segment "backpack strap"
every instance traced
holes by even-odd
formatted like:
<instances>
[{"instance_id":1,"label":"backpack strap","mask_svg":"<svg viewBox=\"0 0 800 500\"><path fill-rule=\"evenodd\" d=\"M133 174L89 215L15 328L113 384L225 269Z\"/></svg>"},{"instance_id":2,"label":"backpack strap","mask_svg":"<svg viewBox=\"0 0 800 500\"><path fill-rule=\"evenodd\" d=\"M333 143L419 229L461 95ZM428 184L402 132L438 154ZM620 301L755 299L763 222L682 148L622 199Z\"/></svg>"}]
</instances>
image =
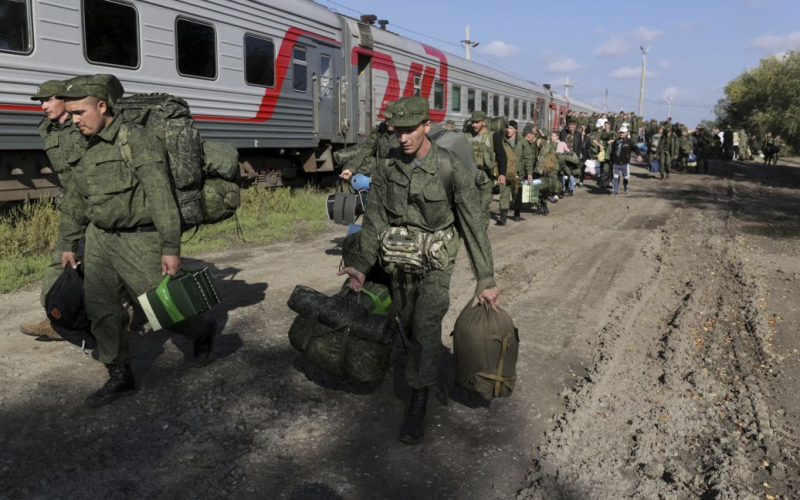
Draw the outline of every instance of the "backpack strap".
<instances>
[{"instance_id":1,"label":"backpack strap","mask_svg":"<svg viewBox=\"0 0 800 500\"><path fill-rule=\"evenodd\" d=\"M123 122L120 126L118 133L120 138L120 146L122 155L129 167L132 163L132 152L130 144L129 145L130 129L128 123Z\"/></svg>"},{"instance_id":2,"label":"backpack strap","mask_svg":"<svg viewBox=\"0 0 800 500\"><path fill-rule=\"evenodd\" d=\"M437 147L438 155L438 162L444 189L445 189L449 205L452 206L454 194L454 180L452 160L450 151L441 147Z\"/></svg>"}]
</instances>

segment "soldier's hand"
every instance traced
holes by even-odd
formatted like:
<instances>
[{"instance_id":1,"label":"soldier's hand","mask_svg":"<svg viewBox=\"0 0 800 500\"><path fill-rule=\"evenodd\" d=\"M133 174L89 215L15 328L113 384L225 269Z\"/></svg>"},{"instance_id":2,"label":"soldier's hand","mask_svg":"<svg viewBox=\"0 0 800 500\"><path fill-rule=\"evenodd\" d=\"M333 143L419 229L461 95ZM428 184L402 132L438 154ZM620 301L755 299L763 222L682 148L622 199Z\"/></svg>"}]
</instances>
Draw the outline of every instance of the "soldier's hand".
<instances>
[{"instance_id":1,"label":"soldier's hand","mask_svg":"<svg viewBox=\"0 0 800 500\"><path fill-rule=\"evenodd\" d=\"M526 179L527 179L528 182L531 182L533 179L532 175L528 175Z\"/></svg>"},{"instance_id":2,"label":"soldier's hand","mask_svg":"<svg viewBox=\"0 0 800 500\"><path fill-rule=\"evenodd\" d=\"M162 263L162 276L168 274L171 276L175 276L180 269L181 265L180 257L176 255L163 255L161 259Z\"/></svg>"},{"instance_id":3,"label":"soldier's hand","mask_svg":"<svg viewBox=\"0 0 800 500\"><path fill-rule=\"evenodd\" d=\"M345 180L349 180L352 176L353 175L351 171L348 169L344 169L339 176L341 178Z\"/></svg>"},{"instance_id":4,"label":"soldier's hand","mask_svg":"<svg viewBox=\"0 0 800 500\"><path fill-rule=\"evenodd\" d=\"M363 289L365 282L366 277L363 273L352 267L345 267L337 273L337 276L348 275L350 279L348 283L349 287L354 291L359 292Z\"/></svg>"},{"instance_id":5,"label":"soldier's hand","mask_svg":"<svg viewBox=\"0 0 800 500\"><path fill-rule=\"evenodd\" d=\"M498 178L498 183L501 185L505 185L506 183L506 176L504 175L499 175Z\"/></svg>"},{"instance_id":6,"label":"soldier's hand","mask_svg":"<svg viewBox=\"0 0 800 500\"><path fill-rule=\"evenodd\" d=\"M62 268L65 268L67 264L71 265L73 269L77 269L78 263L76 260L76 252L62 252L61 259L61 264Z\"/></svg>"},{"instance_id":7,"label":"soldier's hand","mask_svg":"<svg viewBox=\"0 0 800 500\"><path fill-rule=\"evenodd\" d=\"M477 298L480 304L484 304L486 301L496 312L497 310L496 302L499 294L499 287L494 287L485 290L480 293Z\"/></svg>"}]
</instances>

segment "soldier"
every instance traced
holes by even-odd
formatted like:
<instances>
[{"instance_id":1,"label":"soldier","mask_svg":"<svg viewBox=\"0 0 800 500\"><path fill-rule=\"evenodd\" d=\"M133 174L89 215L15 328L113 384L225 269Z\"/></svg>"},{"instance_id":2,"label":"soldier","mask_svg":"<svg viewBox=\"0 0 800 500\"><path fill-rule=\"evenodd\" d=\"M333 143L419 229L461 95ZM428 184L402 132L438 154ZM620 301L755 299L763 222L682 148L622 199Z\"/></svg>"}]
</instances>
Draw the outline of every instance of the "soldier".
<instances>
[{"instance_id":1,"label":"soldier","mask_svg":"<svg viewBox=\"0 0 800 500\"><path fill-rule=\"evenodd\" d=\"M697 126L693 135L694 143L693 150L697 158L697 173L700 173L700 166L702 162L704 173L708 173L709 165L709 158L712 152L713 142L706 132L702 124Z\"/></svg>"},{"instance_id":2,"label":"soldier","mask_svg":"<svg viewBox=\"0 0 800 500\"><path fill-rule=\"evenodd\" d=\"M513 220L517 222L521 221L521 185L520 178L532 178L533 168L533 158L528 141L518 136L517 129L517 121L510 120L503 143L507 160L506 174L498 177L498 182L500 186L499 206L500 210L500 217L497 221L497 225L505 226L509 209L513 200L514 210Z\"/></svg>"},{"instance_id":3,"label":"soldier","mask_svg":"<svg viewBox=\"0 0 800 500\"><path fill-rule=\"evenodd\" d=\"M364 175L371 176L376 166L382 159L386 158L391 150L399 146L392 129L388 125L388 121L391 116L393 103L388 102L383 113L385 121L373 129L368 140L356 146L357 153L344 164L342 171L339 177L345 180L349 180L355 174L360 173ZM338 162L337 156L342 152L338 152L333 155Z\"/></svg>"},{"instance_id":4,"label":"soldier","mask_svg":"<svg viewBox=\"0 0 800 500\"><path fill-rule=\"evenodd\" d=\"M180 269L181 230L179 213L167 172L164 148L158 138L146 129L125 123L108 103L113 102L111 89L122 86L113 75L93 75L74 79L58 97L63 99L76 127L87 139L87 145L81 158L71 162L72 180L64 205L59 239L62 252L62 265L77 266L74 248L76 235L70 234L70 227L85 227L84 288L87 314L98 345L99 360L106 365L110 377L105 385L86 399L87 406L96 407L111 403L119 397L132 394L136 390L125 328L127 315L121 304L123 286L135 297L155 288L166 274L175 275ZM213 338L217 329L215 321L196 315L169 328L193 340L195 367L204 366L213 360ZM122 156L121 127L128 128L127 141L133 158L129 161Z\"/></svg>"},{"instance_id":5,"label":"soldier","mask_svg":"<svg viewBox=\"0 0 800 500\"><path fill-rule=\"evenodd\" d=\"M451 119L447 119L443 127L444 129L449 130L456 130L456 125L454 120Z\"/></svg>"},{"instance_id":6,"label":"soldier","mask_svg":"<svg viewBox=\"0 0 800 500\"><path fill-rule=\"evenodd\" d=\"M406 97L397 101L391 123L403 149L374 176L361 232L360 253L351 258L352 266L340 270L339 275L349 275L349 287L357 292L363 288L366 274L379 260L391 277L393 299L406 332L410 333L411 342L406 369L406 378L412 389L411 401L400 430L400 441L411 444L419 443L424 434L424 425L429 389L436 384L440 360L442 320L449 307L449 286L459 245L457 237L463 238L477 282L476 295L480 303L487 302L494 308L498 292L494 277L492 254L478 192L472 175L455 156L440 150L427 135L430 128L428 100L420 97ZM422 268L396 259L382 250L382 241L415 241L420 232L427 242L434 245L443 241L446 252L426 255ZM449 175L442 165L441 154L449 154ZM418 251L411 243L408 250L416 255Z\"/></svg>"},{"instance_id":7,"label":"soldier","mask_svg":"<svg viewBox=\"0 0 800 500\"><path fill-rule=\"evenodd\" d=\"M79 156L85 144L85 140L72 124L71 116L67 112L63 101L55 96L64 90L66 86L64 82L56 80L51 80L43 83L38 87L35 95L31 96L31 100L39 101L45 116L40 123L39 132L45 144L45 152L53 169L58 176L63 191L68 185L69 168L68 159ZM62 271L60 250L56 250L49 266L45 269L40 296L40 303L44 308L46 295L59 276ZM44 317L42 321L21 325L20 330L23 334L44 337L54 340L63 340L59 334L53 330L48 319Z\"/></svg>"},{"instance_id":8,"label":"soldier","mask_svg":"<svg viewBox=\"0 0 800 500\"><path fill-rule=\"evenodd\" d=\"M665 130L664 126L659 126L657 134L652 137L651 145L652 149L651 153L659 162L659 171L661 180L669 179L670 172L673 160L672 153L672 148L673 140L671 128Z\"/></svg>"},{"instance_id":9,"label":"soldier","mask_svg":"<svg viewBox=\"0 0 800 500\"><path fill-rule=\"evenodd\" d=\"M490 219L490 206L492 199L492 180L494 176L493 171L495 164L495 156L492 135L486 125L486 114L482 111L475 111L471 117L471 133L466 135L473 147L473 152L476 164L478 168L478 175L476 179L476 185L487 187L480 189L481 203L485 216L487 227Z\"/></svg>"},{"instance_id":10,"label":"soldier","mask_svg":"<svg viewBox=\"0 0 800 500\"><path fill-rule=\"evenodd\" d=\"M679 153L678 154L679 162L684 172L688 172L688 156L693 153L694 149L692 140L687 129L685 127L680 129L680 135L678 142ZM695 172L699 172L699 165L695 167Z\"/></svg>"},{"instance_id":11,"label":"soldier","mask_svg":"<svg viewBox=\"0 0 800 500\"><path fill-rule=\"evenodd\" d=\"M612 124L607 120L603 125L603 130L600 134L600 139L604 146L604 158L602 162L602 171L608 174L612 174L612 170L609 146L617 139L617 134L612 129Z\"/></svg>"}]
</instances>

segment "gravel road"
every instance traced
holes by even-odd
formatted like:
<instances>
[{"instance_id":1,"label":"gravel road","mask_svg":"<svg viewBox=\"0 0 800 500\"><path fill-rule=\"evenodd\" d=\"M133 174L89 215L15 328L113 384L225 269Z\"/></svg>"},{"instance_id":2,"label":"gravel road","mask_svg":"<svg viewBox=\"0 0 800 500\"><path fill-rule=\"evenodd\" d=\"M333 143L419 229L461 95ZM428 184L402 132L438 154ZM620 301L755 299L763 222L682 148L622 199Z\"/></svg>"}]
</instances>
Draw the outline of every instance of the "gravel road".
<instances>
[{"instance_id":1,"label":"gravel road","mask_svg":"<svg viewBox=\"0 0 800 500\"><path fill-rule=\"evenodd\" d=\"M592 185L553 206L549 217L524 214L524 221L490 229L502 302L520 329L519 379L512 398L480 404L453 387L450 329L475 287L467 259L460 254L451 289L451 310L444 323L445 356L439 380L449 390L430 400L427 436L420 446L407 446L396 440L405 401L411 393L404 384L402 347L393 370L378 384L366 386L337 381L319 372L292 349L286 336L294 315L285 304L295 285L301 284L330 293L337 289L342 229L336 226L306 241L260 247L243 245L190 264L210 266L224 300L214 313L222 328L215 362L202 370L190 368L191 345L181 338L150 331L131 340L139 393L94 411L82 406L82 399L105 381L105 368L78 349L60 342L41 342L17 333L18 324L40 318L37 286L1 297L0 319L0 498L19 499L354 499L700 499L797 498L800 479L798 459L800 327L800 167L712 162L712 175L676 174L663 183L640 167L633 167L630 196L613 197Z\"/></svg>"}]
</instances>

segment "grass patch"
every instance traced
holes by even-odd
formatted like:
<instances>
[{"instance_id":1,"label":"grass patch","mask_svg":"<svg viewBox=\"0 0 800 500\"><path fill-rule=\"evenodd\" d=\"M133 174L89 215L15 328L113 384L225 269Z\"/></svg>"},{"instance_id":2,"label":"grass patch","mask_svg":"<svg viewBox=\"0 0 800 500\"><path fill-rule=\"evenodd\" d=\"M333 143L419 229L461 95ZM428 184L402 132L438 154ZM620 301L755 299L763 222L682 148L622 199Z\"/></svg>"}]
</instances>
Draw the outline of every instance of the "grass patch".
<instances>
[{"instance_id":1,"label":"grass patch","mask_svg":"<svg viewBox=\"0 0 800 500\"><path fill-rule=\"evenodd\" d=\"M44 198L37 201L21 204L0 215L0 279L0 294L13 291L40 278L50 259L57 239L59 220L59 215L53 199ZM325 201L327 193L313 188L264 190L254 188L241 191L241 207L236 212L245 240L250 244L265 244L296 239L317 233L327 227L329 223L325 215ZM201 227L191 240L183 245L182 253L187 256L217 251L243 243L238 239L235 219L230 219L217 224ZM184 239L188 239L191 231L184 234Z\"/></svg>"}]
</instances>

